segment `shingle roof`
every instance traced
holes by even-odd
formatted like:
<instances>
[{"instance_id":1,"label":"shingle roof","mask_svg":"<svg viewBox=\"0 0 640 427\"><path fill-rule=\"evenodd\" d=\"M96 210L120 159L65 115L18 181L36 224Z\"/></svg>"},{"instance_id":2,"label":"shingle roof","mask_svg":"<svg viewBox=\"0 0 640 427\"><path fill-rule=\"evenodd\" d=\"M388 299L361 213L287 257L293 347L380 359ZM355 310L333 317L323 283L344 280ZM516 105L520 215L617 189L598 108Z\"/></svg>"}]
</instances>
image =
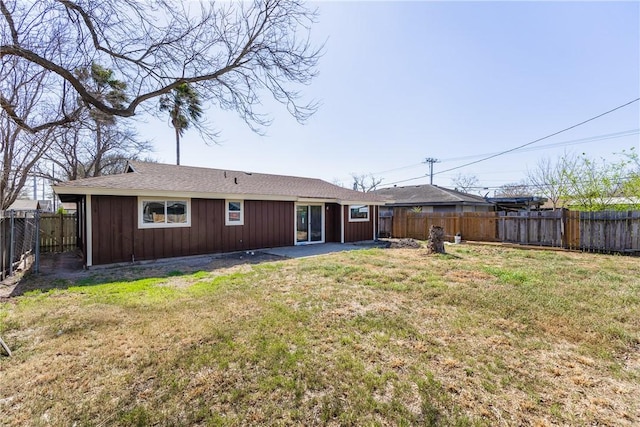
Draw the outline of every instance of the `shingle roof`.
<instances>
[{"instance_id":1,"label":"shingle roof","mask_svg":"<svg viewBox=\"0 0 640 427\"><path fill-rule=\"evenodd\" d=\"M418 185L414 186L392 187L380 189L373 192L377 195L393 199L395 202L388 205L403 206L432 205L454 204L475 205L491 205L484 198L477 196L433 185Z\"/></svg>"},{"instance_id":2,"label":"shingle roof","mask_svg":"<svg viewBox=\"0 0 640 427\"><path fill-rule=\"evenodd\" d=\"M129 162L130 172L121 174L82 179L59 184L53 188L59 195L72 194L106 194L111 191L115 194L149 195L158 192L201 194L205 197L215 197L215 195L232 195L257 197L262 196L293 198L311 198L358 202L383 203L385 199L370 193L364 193L340 187L319 179L215 169L144 162Z\"/></svg>"},{"instance_id":3,"label":"shingle roof","mask_svg":"<svg viewBox=\"0 0 640 427\"><path fill-rule=\"evenodd\" d=\"M39 201L35 200L25 199L16 199L12 204L7 210L17 210L15 211L24 210L35 210L40 209L40 205Z\"/></svg>"}]
</instances>

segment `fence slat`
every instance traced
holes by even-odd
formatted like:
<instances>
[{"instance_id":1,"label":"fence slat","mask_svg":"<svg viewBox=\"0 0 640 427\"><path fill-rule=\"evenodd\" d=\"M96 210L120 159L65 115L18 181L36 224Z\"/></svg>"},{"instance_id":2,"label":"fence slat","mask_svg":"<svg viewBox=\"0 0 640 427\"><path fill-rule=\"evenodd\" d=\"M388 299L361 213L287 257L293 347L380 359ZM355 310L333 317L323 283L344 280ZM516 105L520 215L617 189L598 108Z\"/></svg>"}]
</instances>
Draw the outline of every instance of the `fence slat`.
<instances>
[{"instance_id":1,"label":"fence slat","mask_svg":"<svg viewBox=\"0 0 640 427\"><path fill-rule=\"evenodd\" d=\"M559 247L589 251L606 252L640 253L640 211L619 212L615 211L591 212L581 212L564 210L520 212L465 212L433 213L415 212L409 209L395 209L391 225L386 224L386 230L391 230L392 237L405 238L426 239L431 225L444 227L446 240L453 241L456 233L461 233L463 240L507 242L530 245Z\"/></svg>"},{"instance_id":2,"label":"fence slat","mask_svg":"<svg viewBox=\"0 0 640 427\"><path fill-rule=\"evenodd\" d=\"M77 231L76 223L77 219L75 214L55 214L41 214L40 223L40 246L41 252L61 252L75 250L77 240L76 229Z\"/></svg>"}]
</instances>

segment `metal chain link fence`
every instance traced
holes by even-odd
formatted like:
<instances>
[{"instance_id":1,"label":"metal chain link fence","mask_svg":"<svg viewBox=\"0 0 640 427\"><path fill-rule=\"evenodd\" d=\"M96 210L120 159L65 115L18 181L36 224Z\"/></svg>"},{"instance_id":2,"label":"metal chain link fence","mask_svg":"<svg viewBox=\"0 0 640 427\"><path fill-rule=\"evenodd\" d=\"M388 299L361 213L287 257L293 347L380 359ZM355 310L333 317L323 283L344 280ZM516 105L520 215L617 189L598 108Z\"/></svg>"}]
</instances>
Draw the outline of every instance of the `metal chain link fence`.
<instances>
[{"instance_id":1,"label":"metal chain link fence","mask_svg":"<svg viewBox=\"0 0 640 427\"><path fill-rule=\"evenodd\" d=\"M0 212L0 258L1 278L2 280L13 275L18 271L23 271L30 267L33 263L35 272L39 271L39 221L40 213L37 211L16 211L15 210Z\"/></svg>"}]
</instances>

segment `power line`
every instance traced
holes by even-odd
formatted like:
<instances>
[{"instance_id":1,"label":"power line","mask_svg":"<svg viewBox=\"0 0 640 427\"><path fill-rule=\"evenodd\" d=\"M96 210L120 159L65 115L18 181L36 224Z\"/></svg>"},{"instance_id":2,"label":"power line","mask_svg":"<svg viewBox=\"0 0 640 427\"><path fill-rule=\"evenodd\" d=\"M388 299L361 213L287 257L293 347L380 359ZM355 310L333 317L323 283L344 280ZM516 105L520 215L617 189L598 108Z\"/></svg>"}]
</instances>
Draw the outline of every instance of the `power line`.
<instances>
[{"instance_id":1,"label":"power line","mask_svg":"<svg viewBox=\"0 0 640 427\"><path fill-rule=\"evenodd\" d=\"M600 135L573 140L565 141L532 147L520 150L518 152L525 152L557 147L568 145L576 145L591 142L610 139L620 138L622 137L636 135L640 133L640 129L629 129L631 130L622 131L608 134ZM448 162L472 159L475 158L497 154L499 153L486 153L453 158L443 159L442 162Z\"/></svg>"},{"instance_id":2,"label":"power line","mask_svg":"<svg viewBox=\"0 0 640 427\"><path fill-rule=\"evenodd\" d=\"M406 169L413 168L419 166L420 166L424 163L416 163L418 164L414 164L400 167L383 171L376 172L372 172L373 175L377 175L386 173L393 172Z\"/></svg>"},{"instance_id":3,"label":"power line","mask_svg":"<svg viewBox=\"0 0 640 427\"><path fill-rule=\"evenodd\" d=\"M518 151L521 152L525 152L543 150L550 148L565 146L582 144L592 142L604 140L613 139L636 135L640 134L640 129L636 128L607 134L593 136L572 140L564 141L527 148ZM459 157L442 159L438 162L445 163L472 159L497 154L494 152L490 153L483 153ZM371 175L379 175L392 172L414 168L422 166L425 162L422 162L381 171L371 172ZM351 179L351 177L344 177L345 180ZM499 171L495 171L495 173L504 173Z\"/></svg>"},{"instance_id":4,"label":"power line","mask_svg":"<svg viewBox=\"0 0 640 427\"><path fill-rule=\"evenodd\" d=\"M640 97L635 99L617 107L581 122L556 132L535 140L496 154L488 156L478 160L464 164L463 165L437 172L439 174L462 168L468 166L482 162L520 149L565 132L609 114L627 106L640 100Z\"/></svg>"},{"instance_id":5,"label":"power line","mask_svg":"<svg viewBox=\"0 0 640 427\"><path fill-rule=\"evenodd\" d=\"M463 168L475 164L515 151L522 148L552 137L585 124L639 101L640 97L607 111L598 115L566 128L538 139L504 151L484 157L484 158L458 166L434 173L434 175L440 174ZM416 177L397 181L386 184L388 185L392 185L424 178L424 175Z\"/></svg>"}]
</instances>

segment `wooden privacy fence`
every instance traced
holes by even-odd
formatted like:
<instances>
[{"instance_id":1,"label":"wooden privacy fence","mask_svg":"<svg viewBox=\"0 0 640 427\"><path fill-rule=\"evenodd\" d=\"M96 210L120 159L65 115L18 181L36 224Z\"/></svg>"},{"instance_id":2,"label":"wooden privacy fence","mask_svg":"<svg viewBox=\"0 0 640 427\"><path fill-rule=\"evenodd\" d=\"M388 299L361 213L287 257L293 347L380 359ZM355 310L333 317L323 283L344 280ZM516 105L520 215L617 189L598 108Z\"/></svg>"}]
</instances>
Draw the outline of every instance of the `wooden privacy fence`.
<instances>
[{"instance_id":1,"label":"wooden privacy fence","mask_svg":"<svg viewBox=\"0 0 640 427\"><path fill-rule=\"evenodd\" d=\"M427 240L430 226L434 225L443 227L446 240L453 241L456 234L460 232L464 240L487 241L498 241L497 230L498 215L494 212L436 213L430 213L414 212L410 210L395 209L392 223L392 237L403 238L413 238L421 240Z\"/></svg>"},{"instance_id":2,"label":"wooden privacy fence","mask_svg":"<svg viewBox=\"0 0 640 427\"><path fill-rule=\"evenodd\" d=\"M75 250L77 245L77 220L75 214L70 214L42 213L40 216L40 250L42 253L49 252L62 252Z\"/></svg>"},{"instance_id":3,"label":"wooden privacy fence","mask_svg":"<svg viewBox=\"0 0 640 427\"><path fill-rule=\"evenodd\" d=\"M562 210L522 212L424 213L401 209L395 209L390 227L385 225L386 229L391 229L391 237L404 238L427 239L430 226L435 225L443 227L445 231L445 238L451 242L459 232L464 240L514 243L528 245L549 246L600 252L640 252L640 211L619 212L615 211L591 212L582 212Z\"/></svg>"},{"instance_id":4,"label":"wooden privacy fence","mask_svg":"<svg viewBox=\"0 0 640 427\"><path fill-rule=\"evenodd\" d=\"M579 212L572 212L564 210L555 210L557 211L499 212L498 232L498 241L529 245L575 248L579 247Z\"/></svg>"},{"instance_id":5,"label":"wooden privacy fence","mask_svg":"<svg viewBox=\"0 0 640 427\"><path fill-rule=\"evenodd\" d=\"M603 211L601 212L570 212L570 213L579 215L579 241L577 247L578 249L602 252L635 252L640 253L640 211Z\"/></svg>"}]
</instances>

